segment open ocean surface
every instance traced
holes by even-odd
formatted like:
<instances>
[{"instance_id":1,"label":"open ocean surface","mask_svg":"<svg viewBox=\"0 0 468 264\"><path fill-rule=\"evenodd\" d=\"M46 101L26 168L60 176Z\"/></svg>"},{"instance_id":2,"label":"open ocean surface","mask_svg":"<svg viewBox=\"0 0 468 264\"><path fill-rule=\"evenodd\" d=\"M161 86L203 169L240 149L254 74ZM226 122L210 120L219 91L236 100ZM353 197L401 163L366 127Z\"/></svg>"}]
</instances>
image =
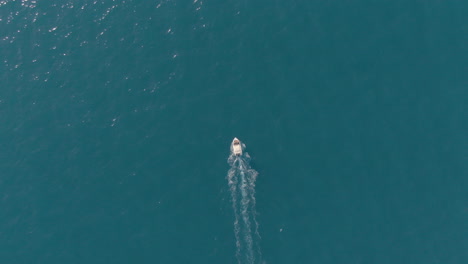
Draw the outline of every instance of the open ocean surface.
<instances>
[{"instance_id":1,"label":"open ocean surface","mask_svg":"<svg viewBox=\"0 0 468 264\"><path fill-rule=\"evenodd\" d=\"M459 0L335 1L313 0L286 1L130 0L84 1L0 0L0 264L43 263L47 264L208 263L237 264L234 213L227 179L229 147L234 136L244 142L251 157L250 166L259 173L256 183L256 211L248 211L258 220L260 238L255 238L263 257L256 263L313 264L467 264L468 256L468 2Z\"/></svg>"}]
</instances>

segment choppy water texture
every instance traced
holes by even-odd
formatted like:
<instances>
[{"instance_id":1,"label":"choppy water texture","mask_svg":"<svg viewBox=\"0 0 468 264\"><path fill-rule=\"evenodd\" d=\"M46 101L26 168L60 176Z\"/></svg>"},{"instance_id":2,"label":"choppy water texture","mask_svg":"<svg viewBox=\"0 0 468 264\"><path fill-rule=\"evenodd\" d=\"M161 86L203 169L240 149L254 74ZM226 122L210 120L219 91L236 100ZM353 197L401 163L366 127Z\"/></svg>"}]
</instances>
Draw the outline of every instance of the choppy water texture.
<instances>
[{"instance_id":1,"label":"choppy water texture","mask_svg":"<svg viewBox=\"0 0 468 264\"><path fill-rule=\"evenodd\" d=\"M241 257L251 256L264 263L378 263L385 264L444 263L468 263L468 209L467 124L468 4L463 1L202 1L78 1L0 0L0 258L2 263L117 263L249 263ZM233 207L231 190L226 181L228 147L234 135L247 142L252 159L249 166L259 172L255 182L256 214L242 215L242 202ZM233 225L236 209L243 232L236 238ZM246 189L246 197L236 191L239 201L253 194ZM261 241L255 236L256 220Z\"/></svg>"}]
</instances>

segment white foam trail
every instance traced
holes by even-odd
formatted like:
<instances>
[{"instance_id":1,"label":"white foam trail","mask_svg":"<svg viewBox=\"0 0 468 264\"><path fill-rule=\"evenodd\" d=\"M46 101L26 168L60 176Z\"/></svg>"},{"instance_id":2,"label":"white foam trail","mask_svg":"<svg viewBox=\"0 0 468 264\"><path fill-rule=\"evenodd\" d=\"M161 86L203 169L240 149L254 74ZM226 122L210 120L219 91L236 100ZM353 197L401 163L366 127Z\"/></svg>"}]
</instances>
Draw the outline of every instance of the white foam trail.
<instances>
[{"instance_id":1,"label":"white foam trail","mask_svg":"<svg viewBox=\"0 0 468 264\"><path fill-rule=\"evenodd\" d=\"M239 213L237 207L237 182L236 171L232 168L231 168L228 173L228 182L231 194L231 197L234 214L235 218L234 225L234 232L236 240L236 256L239 260L240 256L240 249L241 247L240 242L240 238Z\"/></svg>"},{"instance_id":2,"label":"white foam trail","mask_svg":"<svg viewBox=\"0 0 468 264\"><path fill-rule=\"evenodd\" d=\"M228 159L228 162L231 166L227 176L229 188L231 193L231 197L235 220L234 223L234 231L236 242L236 257L239 264L253 264L257 261L261 262L262 256L259 244L261 238L259 232L259 225L256 219L256 214L255 183L258 173L249 166L250 157L247 152L240 156L231 155ZM246 148L243 143L243 148Z\"/></svg>"},{"instance_id":3,"label":"white foam trail","mask_svg":"<svg viewBox=\"0 0 468 264\"><path fill-rule=\"evenodd\" d=\"M243 221L243 224L245 228L244 236L244 240L246 245L246 257L249 263L254 263L255 258L253 254L252 243L251 228L249 206L250 201L249 188L245 173L243 168L241 167L239 172L241 177L241 192L242 196L241 203L241 213Z\"/></svg>"}]
</instances>

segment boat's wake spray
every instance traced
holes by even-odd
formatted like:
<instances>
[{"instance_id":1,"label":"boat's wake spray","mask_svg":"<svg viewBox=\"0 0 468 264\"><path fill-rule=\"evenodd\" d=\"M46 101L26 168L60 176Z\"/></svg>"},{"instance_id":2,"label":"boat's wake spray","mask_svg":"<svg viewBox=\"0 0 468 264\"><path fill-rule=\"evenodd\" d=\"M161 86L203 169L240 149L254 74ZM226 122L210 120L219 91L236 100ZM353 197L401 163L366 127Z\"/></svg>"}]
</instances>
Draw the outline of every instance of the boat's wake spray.
<instances>
[{"instance_id":1,"label":"boat's wake spray","mask_svg":"<svg viewBox=\"0 0 468 264\"><path fill-rule=\"evenodd\" d=\"M234 231L236 242L236 256L239 264L247 264L260 263L262 258L259 243L260 242L259 225L256 219L255 181L258 174L255 170L251 169L249 165L250 157L248 153L244 152L240 156L232 152L227 161L231 167L228 172L227 178L230 190L233 209L235 218L234 223ZM245 149L245 145L242 143L242 149Z\"/></svg>"}]
</instances>

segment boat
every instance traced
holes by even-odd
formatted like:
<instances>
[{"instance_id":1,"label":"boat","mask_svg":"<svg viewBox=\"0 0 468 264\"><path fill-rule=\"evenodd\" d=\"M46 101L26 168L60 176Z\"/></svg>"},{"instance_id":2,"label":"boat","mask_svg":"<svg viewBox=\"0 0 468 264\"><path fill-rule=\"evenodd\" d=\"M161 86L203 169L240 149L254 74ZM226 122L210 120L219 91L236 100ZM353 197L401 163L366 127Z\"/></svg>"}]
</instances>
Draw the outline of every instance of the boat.
<instances>
[{"instance_id":1,"label":"boat","mask_svg":"<svg viewBox=\"0 0 468 264\"><path fill-rule=\"evenodd\" d=\"M231 151L234 155L238 156L242 155L242 148L240 140L235 137L232 142L231 147Z\"/></svg>"}]
</instances>

